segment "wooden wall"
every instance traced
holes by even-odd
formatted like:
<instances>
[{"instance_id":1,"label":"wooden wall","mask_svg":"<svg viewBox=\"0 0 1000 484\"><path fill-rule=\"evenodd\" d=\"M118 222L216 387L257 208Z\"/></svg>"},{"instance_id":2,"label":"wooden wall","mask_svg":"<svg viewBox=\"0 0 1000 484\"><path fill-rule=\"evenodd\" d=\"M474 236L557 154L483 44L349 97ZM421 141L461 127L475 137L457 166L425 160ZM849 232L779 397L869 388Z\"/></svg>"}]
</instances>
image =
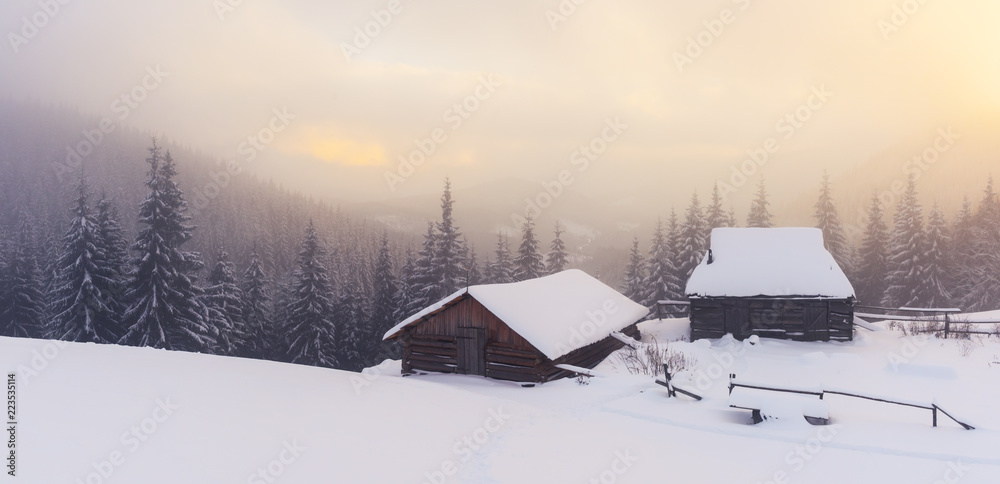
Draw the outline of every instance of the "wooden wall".
<instances>
[{"instance_id":1,"label":"wooden wall","mask_svg":"<svg viewBox=\"0 0 1000 484\"><path fill-rule=\"evenodd\" d=\"M849 341L853 339L853 300L756 298L691 298L691 339L719 338L730 332L738 339L743 339L753 334L764 337L805 341Z\"/></svg>"},{"instance_id":2,"label":"wooden wall","mask_svg":"<svg viewBox=\"0 0 1000 484\"><path fill-rule=\"evenodd\" d=\"M471 296L466 295L428 318L405 329L400 337L403 344L402 369L404 375L419 370L449 373L466 373L459 366L459 328L481 328L485 334L485 376L498 379L525 382L543 382L570 376L569 372L554 367L564 363L589 368L595 366L624 344L610 337L597 343L575 350L553 362ZM622 332L637 338L638 330L634 323Z\"/></svg>"}]
</instances>

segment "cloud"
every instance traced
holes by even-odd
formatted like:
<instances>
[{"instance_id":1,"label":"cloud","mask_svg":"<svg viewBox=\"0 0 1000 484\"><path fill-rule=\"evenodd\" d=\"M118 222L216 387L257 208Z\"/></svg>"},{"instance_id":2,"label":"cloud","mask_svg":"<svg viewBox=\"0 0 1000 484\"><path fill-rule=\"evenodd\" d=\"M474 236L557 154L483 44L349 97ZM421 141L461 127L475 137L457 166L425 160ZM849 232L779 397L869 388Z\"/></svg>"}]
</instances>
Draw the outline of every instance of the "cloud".
<instances>
[{"instance_id":1,"label":"cloud","mask_svg":"<svg viewBox=\"0 0 1000 484\"><path fill-rule=\"evenodd\" d=\"M266 155L292 168L274 172L289 187L322 186L347 198L389 197L379 173L442 121L443 112L474 90L480 75L491 73L504 79L504 85L395 195L437 191L444 175L466 185L514 176L538 180L552 176L607 117L621 117L631 128L605 162L613 169L579 185L595 193L628 194L680 175L697 182L704 193L719 172L774 132L775 120L802 102L811 85L825 84L838 95L787 148L788 159L802 159L800 177L829 168L832 174L926 128L994 112L1000 105L1000 61L994 48L1000 35L990 24L1000 11L991 0L926 3L888 41L879 33L878 22L892 14L896 0L821 2L774 0L687 2L588 0L553 31L545 15L561 2L525 0L498 3L451 0L428 2L403 1L404 9L350 62L339 46L351 41L386 1L255 0L243 2L220 21L211 3L203 0L92 0L70 3L19 54L0 48L0 89L6 96L66 103L103 115L112 101L138 81L147 65L160 65L172 75L127 121L140 128L160 132L222 157L233 157L240 142L263 127L274 108L287 108L297 120ZM736 15L691 64L679 72L672 57L719 18L724 8ZM0 3L0 31L13 31L36 6L30 2ZM327 170L317 174L305 167L321 163Z\"/></svg>"}]
</instances>

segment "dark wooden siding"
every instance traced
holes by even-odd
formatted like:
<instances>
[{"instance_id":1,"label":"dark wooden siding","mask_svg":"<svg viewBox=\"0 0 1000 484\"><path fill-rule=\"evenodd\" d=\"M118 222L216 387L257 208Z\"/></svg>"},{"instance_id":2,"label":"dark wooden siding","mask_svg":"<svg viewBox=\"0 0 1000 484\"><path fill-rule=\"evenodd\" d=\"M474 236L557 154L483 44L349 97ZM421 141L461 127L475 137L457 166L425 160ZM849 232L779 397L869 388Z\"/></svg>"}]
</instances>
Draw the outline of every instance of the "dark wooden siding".
<instances>
[{"instance_id":1,"label":"dark wooden siding","mask_svg":"<svg viewBox=\"0 0 1000 484\"><path fill-rule=\"evenodd\" d=\"M538 381L538 367L545 358L540 352L480 303L470 296L466 295L438 313L403 331L403 371L407 373L417 370L441 372L484 374L494 378L521 381ZM481 331L484 339L482 372L476 367L464 368L460 366L458 334L463 333L471 334L470 330ZM475 355L463 353L463 362ZM466 345L466 352L472 350Z\"/></svg>"},{"instance_id":2,"label":"dark wooden siding","mask_svg":"<svg viewBox=\"0 0 1000 484\"><path fill-rule=\"evenodd\" d=\"M482 374L475 368L463 363L474 357L471 343L466 338L460 341L459 335L471 335L480 330L485 340L483 351L485 376L497 379L525 382L542 382L570 376L570 372L556 368L555 365L564 363L592 369L614 351L622 347L622 343L610 337L588 346L575 350L553 362L475 299L467 294L425 320L403 330L400 339L403 344L402 371L406 373L421 371ZM639 331L634 323L622 332L637 338Z\"/></svg>"},{"instance_id":3,"label":"dark wooden siding","mask_svg":"<svg viewBox=\"0 0 1000 484\"><path fill-rule=\"evenodd\" d=\"M829 340L848 341L853 338L853 300L759 298L691 298L691 340L706 338L719 338L730 332L739 340L754 334L765 337L806 341L825 341Z\"/></svg>"}]
</instances>

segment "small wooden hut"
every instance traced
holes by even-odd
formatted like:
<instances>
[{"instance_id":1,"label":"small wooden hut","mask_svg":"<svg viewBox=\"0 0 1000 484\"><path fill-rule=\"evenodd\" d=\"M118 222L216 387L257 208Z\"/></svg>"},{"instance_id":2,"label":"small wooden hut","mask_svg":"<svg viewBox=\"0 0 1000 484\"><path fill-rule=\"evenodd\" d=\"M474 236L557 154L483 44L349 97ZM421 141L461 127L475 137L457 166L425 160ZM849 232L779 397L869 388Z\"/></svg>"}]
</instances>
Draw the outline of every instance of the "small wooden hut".
<instances>
[{"instance_id":1,"label":"small wooden hut","mask_svg":"<svg viewBox=\"0 0 1000 484\"><path fill-rule=\"evenodd\" d=\"M402 373L407 374L423 371L480 375L492 378L522 382L545 382L571 375L573 371L558 366L565 365L590 369L624 344L611 334L617 332L633 337L638 337L637 323L648 313L648 309L636 303L580 270L568 270L553 275L516 283L472 286L458 291L400 323L385 334L384 340L398 339L403 346Z\"/></svg>"},{"instance_id":2,"label":"small wooden hut","mask_svg":"<svg viewBox=\"0 0 1000 484\"><path fill-rule=\"evenodd\" d=\"M685 290L690 302L691 339L718 338L728 333L739 339L755 336L807 341L853 340L854 289L837 263L824 246L822 231L814 228L716 228L711 233L710 249L689 279Z\"/></svg>"}]
</instances>

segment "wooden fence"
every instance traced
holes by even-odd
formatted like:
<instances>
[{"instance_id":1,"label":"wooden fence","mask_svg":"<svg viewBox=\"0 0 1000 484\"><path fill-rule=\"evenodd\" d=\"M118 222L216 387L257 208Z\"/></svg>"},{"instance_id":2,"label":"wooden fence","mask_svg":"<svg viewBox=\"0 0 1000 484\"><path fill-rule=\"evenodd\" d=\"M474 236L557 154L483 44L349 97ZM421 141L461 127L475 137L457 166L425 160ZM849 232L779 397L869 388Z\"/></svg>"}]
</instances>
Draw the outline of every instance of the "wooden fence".
<instances>
[{"instance_id":1,"label":"wooden fence","mask_svg":"<svg viewBox=\"0 0 1000 484\"><path fill-rule=\"evenodd\" d=\"M689 316L690 306L690 301L660 300L651 309L655 314L657 319L662 319L666 316L679 317Z\"/></svg>"},{"instance_id":2,"label":"wooden fence","mask_svg":"<svg viewBox=\"0 0 1000 484\"><path fill-rule=\"evenodd\" d=\"M907 402L885 398L878 396L867 395L839 390L819 389L799 389L788 387L766 386L755 384L737 382L735 374L730 374L729 392L732 394L733 389L739 387L766 391L816 396L822 401L827 394L863 399L877 402L924 409L932 412L932 427L938 427L938 412L943 414L967 430L972 430L976 427L958 420L935 403L928 404L913 402Z\"/></svg>"},{"instance_id":3,"label":"wooden fence","mask_svg":"<svg viewBox=\"0 0 1000 484\"><path fill-rule=\"evenodd\" d=\"M967 335L976 334L1000 336L1000 319L974 318L957 308L892 308L864 305L854 305L855 316L869 322L888 321L927 323L929 327L938 323L940 328L930 327L911 331L917 333L941 333L945 339L953 335ZM667 317L683 317L689 315L690 301L660 300L651 309L658 320ZM980 329L981 325L993 325L993 327Z\"/></svg>"},{"instance_id":4,"label":"wooden fence","mask_svg":"<svg viewBox=\"0 0 1000 484\"><path fill-rule=\"evenodd\" d=\"M973 334L1000 335L1000 319L988 319L973 318L956 308L888 308L875 306L857 305L855 316L868 321L891 321L925 323L928 327L911 331L917 333L935 333L942 334L945 339L953 335L968 335ZM976 325L995 325L988 330L973 329Z\"/></svg>"}]
</instances>

